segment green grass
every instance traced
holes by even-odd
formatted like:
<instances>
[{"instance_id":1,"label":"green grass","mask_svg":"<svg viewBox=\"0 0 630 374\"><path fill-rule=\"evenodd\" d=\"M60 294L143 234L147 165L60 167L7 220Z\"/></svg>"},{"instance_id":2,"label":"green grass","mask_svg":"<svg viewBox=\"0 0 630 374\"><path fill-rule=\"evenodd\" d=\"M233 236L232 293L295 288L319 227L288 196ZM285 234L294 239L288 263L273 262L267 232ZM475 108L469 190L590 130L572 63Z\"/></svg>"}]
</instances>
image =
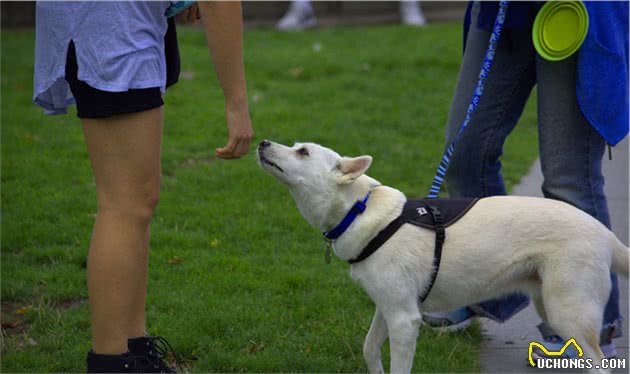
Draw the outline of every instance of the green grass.
<instances>
[{"instance_id":1,"label":"green grass","mask_svg":"<svg viewBox=\"0 0 630 374\"><path fill-rule=\"evenodd\" d=\"M360 348L374 309L371 301L348 276L348 265L338 260L324 264L322 235L303 221L285 188L257 167L253 154L234 162L216 160L213 148L224 145L226 134L221 95L202 35L198 30L179 30L184 76L168 93L163 148L163 182L161 200L152 225L151 267L147 313L150 333L166 336L196 372L349 372L366 371ZM295 141L316 141L347 155L369 154L375 157L370 175L415 197L426 194L442 151L444 127L460 61L461 27L455 24L441 24L422 29L393 26L337 28L285 34L262 29L246 31L245 47L251 109L257 142L265 138L291 144ZM2 32L1 62L2 182L2 372L84 372L85 353L90 347L89 319L85 285L85 259L95 212L94 184L78 119L74 115L46 117L32 104L33 32ZM477 327L462 335L439 335L422 330L413 369L422 372L478 372L478 347L482 334ZM529 107L508 143L503 161L505 179L510 187L525 173L536 156L535 112ZM389 355L384 347L385 366Z\"/></svg>"}]
</instances>

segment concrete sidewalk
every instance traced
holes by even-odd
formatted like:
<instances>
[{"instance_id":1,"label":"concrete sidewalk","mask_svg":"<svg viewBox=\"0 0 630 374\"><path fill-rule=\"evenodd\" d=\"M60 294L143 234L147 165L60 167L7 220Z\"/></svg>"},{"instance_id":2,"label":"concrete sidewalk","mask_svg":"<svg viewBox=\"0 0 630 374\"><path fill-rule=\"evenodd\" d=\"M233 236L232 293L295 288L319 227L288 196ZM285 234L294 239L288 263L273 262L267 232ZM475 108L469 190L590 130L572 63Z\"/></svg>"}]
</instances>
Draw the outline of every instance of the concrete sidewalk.
<instances>
[{"instance_id":1,"label":"concrete sidewalk","mask_svg":"<svg viewBox=\"0 0 630 374\"><path fill-rule=\"evenodd\" d=\"M482 371L486 373L541 373L540 369L531 368L527 363L527 353L530 340L540 340L540 335L536 327L540 322L532 304L505 323L501 324L481 318L483 331L486 338L482 346L481 355ZM604 173L606 180L605 188L610 211L613 230L620 240L628 246L629 210L628 188L629 184L628 145L628 137L622 143L612 149L613 160L609 160L606 154L604 158ZM625 332L624 337L615 340L619 358L626 358L626 369L612 372L617 373L628 373L629 358L629 349L628 330L630 314L628 303L628 280L620 277L619 281L622 313L625 318L623 328ZM513 195L536 196L542 196L541 187L543 180L538 160L530 171L513 190ZM550 370L546 370L542 372L557 372Z\"/></svg>"}]
</instances>

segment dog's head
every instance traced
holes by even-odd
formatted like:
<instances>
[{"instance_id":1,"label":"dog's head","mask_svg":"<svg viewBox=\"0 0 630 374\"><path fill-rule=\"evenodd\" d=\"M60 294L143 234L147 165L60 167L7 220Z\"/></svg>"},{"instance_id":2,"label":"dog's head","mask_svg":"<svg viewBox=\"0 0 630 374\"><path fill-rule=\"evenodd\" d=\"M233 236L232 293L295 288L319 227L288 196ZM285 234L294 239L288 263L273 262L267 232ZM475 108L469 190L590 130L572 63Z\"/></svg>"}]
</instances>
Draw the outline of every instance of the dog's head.
<instances>
[{"instance_id":1,"label":"dog's head","mask_svg":"<svg viewBox=\"0 0 630 374\"><path fill-rule=\"evenodd\" d=\"M291 147L265 140L258 147L257 152L259 163L261 167L287 185L302 215L314 226L323 231L327 231L336 224L358 198L365 194L371 187L380 184L364 174L371 164L372 156L348 157L343 157L332 150L313 143L297 143Z\"/></svg>"}]
</instances>

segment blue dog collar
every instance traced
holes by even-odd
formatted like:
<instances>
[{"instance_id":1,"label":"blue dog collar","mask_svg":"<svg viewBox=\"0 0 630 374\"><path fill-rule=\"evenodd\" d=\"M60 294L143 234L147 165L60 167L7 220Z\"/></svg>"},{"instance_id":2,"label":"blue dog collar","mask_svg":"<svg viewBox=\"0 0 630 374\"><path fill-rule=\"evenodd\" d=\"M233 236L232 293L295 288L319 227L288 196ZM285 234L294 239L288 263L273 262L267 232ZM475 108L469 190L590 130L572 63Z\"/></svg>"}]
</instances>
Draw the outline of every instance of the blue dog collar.
<instances>
[{"instance_id":1,"label":"blue dog collar","mask_svg":"<svg viewBox=\"0 0 630 374\"><path fill-rule=\"evenodd\" d=\"M323 233L326 238L330 240L334 240L341 236L348 228L356 218L356 217L364 212L366 208L366 203L370 196L370 192L368 192L362 201L357 201L346 215L338 225L331 230L327 232Z\"/></svg>"}]
</instances>

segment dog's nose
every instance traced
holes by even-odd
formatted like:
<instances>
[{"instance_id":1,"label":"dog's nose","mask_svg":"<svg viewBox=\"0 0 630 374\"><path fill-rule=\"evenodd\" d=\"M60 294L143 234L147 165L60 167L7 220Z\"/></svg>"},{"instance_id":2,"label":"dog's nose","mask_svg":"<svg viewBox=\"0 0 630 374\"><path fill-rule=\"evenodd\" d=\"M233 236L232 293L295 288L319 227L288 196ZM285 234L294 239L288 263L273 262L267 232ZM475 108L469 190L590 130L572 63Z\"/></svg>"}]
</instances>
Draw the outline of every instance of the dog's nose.
<instances>
[{"instance_id":1,"label":"dog's nose","mask_svg":"<svg viewBox=\"0 0 630 374\"><path fill-rule=\"evenodd\" d=\"M265 148L270 146L271 144L272 143L267 140L263 140L259 145L260 148Z\"/></svg>"}]
</instances>

